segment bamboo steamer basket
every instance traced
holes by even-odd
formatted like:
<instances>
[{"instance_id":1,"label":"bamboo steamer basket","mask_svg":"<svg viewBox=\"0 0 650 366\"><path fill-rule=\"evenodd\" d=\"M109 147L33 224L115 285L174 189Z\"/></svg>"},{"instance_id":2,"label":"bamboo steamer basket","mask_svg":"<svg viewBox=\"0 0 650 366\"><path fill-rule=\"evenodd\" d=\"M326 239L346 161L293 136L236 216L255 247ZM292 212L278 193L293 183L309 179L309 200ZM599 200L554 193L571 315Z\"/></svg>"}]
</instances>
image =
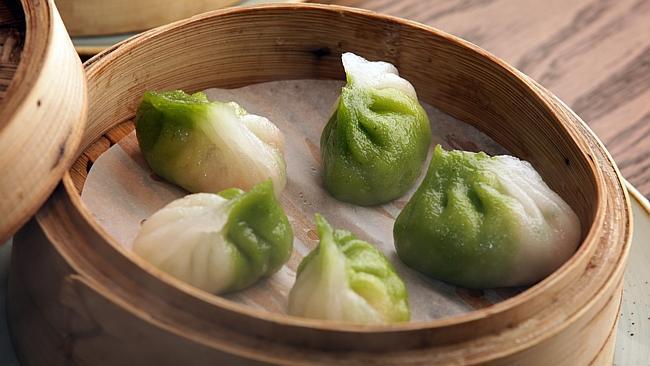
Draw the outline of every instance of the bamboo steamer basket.
<instances>
[{"instance_id":1,"label":"bamboo steamer basket","mask_svg":"<svg viewBox=\"0 0 650 366\"><path fill-rule=\"evenodd\" d=\"M85 64L89 90L89 116L76 163L65 175L53 195L15 239L9 286L9 318L15 346L24 364L163 364L244 364L450 365L469 364L500 365L609 365L612 361L624 268L631 236L631 215L628 197L612 158L585 124L559 100L517 70L472 44L432 28L401 19L343 7L306 5L278 5L216 11L152 30L105 51ZM337 79L343 76L339 55L346 50L393 63L415 87L420 98L447 113L477 127L519 157L531 161L551 187L573 207L582 222L583 242L573 257L552 275L513 298L480 310L427 322L368 326L320 321L262 312L201 291L163 273L115 243L94 220L79 198L87 170L97 156L132 129L131 121L144 90L181 88L192 92L211 87L236 87L273 80L310 78ZM296 223L294 232L308 229Z\"/></svg>"},{"instance_id":2,"label":"bamboo steamer basket","mask_svg":"<svg viewBox=\"0 0 650 366\"><path fill-rule=\"evenodd\" d=\"M139 31L148 29L204 12L237 4L239 0L194 0L188 1L166 0L55 0L60 10L61 15L71 36L104 35Z\"/></svg>"},{"instance_id":3,"label":"bamboo steamer basket","mask_svg":"<svg viewBox=\"0 0 650 366\"><path fill-rule=\"evenodd\" d=\"M78 57L53 4L46 1L15 1L5 0L0 2L2 50L0 54L0 76L3 87L0 99L0 244L4 243L13 233L33 215L49 195L77 156L76 149L80 143L86 115L87 95L84 74Z\"/></svg>"}]
</instances>

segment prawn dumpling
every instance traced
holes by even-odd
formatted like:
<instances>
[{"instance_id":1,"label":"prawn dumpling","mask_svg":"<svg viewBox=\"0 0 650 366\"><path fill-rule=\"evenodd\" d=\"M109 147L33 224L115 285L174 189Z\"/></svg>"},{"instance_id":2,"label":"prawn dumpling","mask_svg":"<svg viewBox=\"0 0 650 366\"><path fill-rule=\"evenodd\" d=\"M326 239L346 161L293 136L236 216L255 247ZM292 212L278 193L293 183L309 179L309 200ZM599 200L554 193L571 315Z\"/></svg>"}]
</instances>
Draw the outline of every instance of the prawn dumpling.
<instances>
[{"instance_id":1,"label":"prawn dumpling","mask_svg":"<svg viewBox=\"0 0 650 366\"><path fill-rule=\"evenodd\" d=\"M136 114L136 133L140 148L147 162L154 172L169 181L193 193L201 192L214 193L233 187L248 190L258 183L270 178L273 182L276 193L281 192L286 182L286 166L283 155L284 145L284 137L278 128L266 118L248 113L236 103L209 102L205 93L189 94L179 90L166 92L146 92Z\"/></svg>"},{"instance_id":2,"label":"prawn dumpling","mask_svg":"<svg viewBox=\"0 0 650 366\"><path fill-rule=\"evenodd\" d=\"M320 244L303 259L298 268L296 281L290 292L288 312L293 315L312 318L361 323L387 323L408 321L410 317L407 289L386 257L374 246L357 238L348 231L334 230L324 218L317 214L316 219Z\"/></svg>"},{"instance_id":3,"label":"prawn dumpling","mask_svg":"<svg viewBox=\"0 0 650 366\"><path fill-rule=\"evenodd\" d=\"M342 59L347 78L347 83L336 103L336 108L323 131L320 140L323 165L323 183L330 194L341 201L362 205L375 205L390 201L401 196L412 186L422 170L431 142L431 132L427 114L419 103L415 90L409 82L398 75L398 71L392 64L384 62L371 62L351 53L344 53Z\"/></svg>"},{"instance_id":4,"label":"prawn dumpling","mask_svg":"<svg viewBox=\"0 0 650 366\"><path fill-rule=\"evenodd\" d=\"M211 293L222 293L240 290L278 271L290 257L293 245L293 233L287 217L274 195L272 184L270 180L257 184L247 193L235 188L226 190L218 194L206 193L191 194L172 202L154 214L144 222L133 244L134 252L158 268L194 286Z\"/></svg>"},{"instance_id":5,"label":"prawn dumpling","mask_svg":"<svg viewBox=\"0 0 650 366\"><path fill-rule=\"evenodd\" d=\"M578 247L581 233L579 219L569 205L557 194L549 188L531 164L511 156L490 156L486 154L461 151L445 151L438 145L435 150L425 179L397 218L394 227L395 246L400 259L409 266L435 279L470 288L487 288L531 285L549 275L571 257Z\"/></svg>"}]
</instances>

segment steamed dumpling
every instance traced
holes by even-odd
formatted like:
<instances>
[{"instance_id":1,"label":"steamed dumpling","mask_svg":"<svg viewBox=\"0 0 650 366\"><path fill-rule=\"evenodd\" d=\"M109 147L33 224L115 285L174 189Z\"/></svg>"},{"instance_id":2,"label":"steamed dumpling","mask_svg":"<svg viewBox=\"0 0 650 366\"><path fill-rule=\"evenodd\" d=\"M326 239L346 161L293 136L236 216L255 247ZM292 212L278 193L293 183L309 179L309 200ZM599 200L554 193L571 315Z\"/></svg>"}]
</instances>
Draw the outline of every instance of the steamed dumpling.
<instances>
[{"instance_id":1,"label":"steamed dumpling","mask_svg":"<svg viewBox=\"0 0 650 366\"><path fill-rule=\"evenodd\" d=\"M361 205L373 205L387 202L403 195L414 183L421 171L431 142L431 132L427 114L419 104L415 90L409 82L399 76L396 68L387 62L370 62L351 53L344 53L342 59L347 77L347 85L343 88L335 109L321 136L321 150L324 168L324 186L336 199Z\"/></svg>"},{"instance_id":2,"label":"steamed dumpling","mask_svg":"<svg viewBox=\"0 0 650 366\"><path fill-rule=\"evenodd\" d=\"M564 200L550 189L531 165L512 156L489 156L485 154L460 151L445 151L438 145L434 152L426 178L396 220L394 228L395 247L402 261L411 267L433 278L469 288L486 288L530 285L544 278L563 264L576 250L580 237L580 223L578 217Z\"/></svg>"},{"instance_id":3,"label":"steamed dumpling","mask_svg":"<svg viewBox=\"0 0 650 366\"><path fill-rule=\"evenodd\" d=\"M228 188L235 187L246 190L267 179L272 179L277 193L281 192L286 182L286 165L283 157L284 139L279 129L266 118L248 113L236 103L209 102L204 92L190 95L182 91L169 92L146 92L136 114L136 132L141 151L154 172L167 180L184 188L190 192L204 192L215 193Z\"/></svg>"},{"instance_id":4,"label":"steamed dumpling","mask_svg":"<svg viewBox=\"0 0 650 366\"><path fill-rule=\"evenodd\" d=\"M320 239L320 245L302 260L298 268L296 281L289 295L289 313L298 316L339 321L363 323L384 323L408 321L410 317L406 287L386 257L374 246L357 238L349 232L342 230L334 230L322 216L316 215L317 228Z\"/></svg>"},{"instance_id":5,"label":"steamed dumpling","mask_svg":"<svg viewBox=\"0 0 650 366\"><path fill-rule=\"evenodd\" d=\"M246 193L238 189L229 189L218 194L204 193L192 194L174 201L157 212L144 222L133 244L133 251L160 269L198 288L213 293L220 293L239 290L253 284L263 277L269 276L279 270L291 255L293 239L292 229L285 214L274 195L271 181L266 181L257 185Z\"/></svg>"}]
</instances>

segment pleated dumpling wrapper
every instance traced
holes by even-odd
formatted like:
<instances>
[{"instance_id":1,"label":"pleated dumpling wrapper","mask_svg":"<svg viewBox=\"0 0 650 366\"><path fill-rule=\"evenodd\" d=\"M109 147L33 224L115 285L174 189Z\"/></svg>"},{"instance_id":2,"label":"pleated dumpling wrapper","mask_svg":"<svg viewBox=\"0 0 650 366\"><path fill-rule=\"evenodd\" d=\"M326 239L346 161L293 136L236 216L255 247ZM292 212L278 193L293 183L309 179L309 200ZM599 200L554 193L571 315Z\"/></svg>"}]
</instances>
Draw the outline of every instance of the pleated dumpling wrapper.
<instances>
[{"instance_id":1,"label":"pleated dumpling wrapper","mask_svg":"<svg viewBox=\"0 0 650 366\"><path fill-rule=\"evenodd\" d=\"M286 183L286 166L283 155L284 138L280 130L266 118L248 113L236 103L210 102L203 92L189 94L179 90L167 92L146 92L136 114L136 132L140 148L147 162L156 174L175 184L180 186L193 193L201 192L216 193L222 190L234 187L246 190L267 179L272 179L276 193L281 192Z\"/></svg>"},{"instance_id":2,"label":"pleated dumpling wrapper","mask_svg":"<svg viewBox=\"0 0 650 366\"><path fill-rule=\"evenodd\" d=\"M401 196L412 186L422 170L431 141L431 132L427 114L419 103L415 90L409 82L398 75L398 71L392 64L384 62L371 62L351 53L344 53L342 59L347 78L347 84L342 90L332 115L322 133L320 142L323 165L323 179L325 188L337 199L360 205L375 205L390 201Z\"/></svg>"},{"instance_id":3,"label":"pleated dumpling wrapper","mask_svg":"<svg viewBox=\"0 0 650 366\"><path fill-rule=\"evenodd\" d=\"M192 194L174 201L161 209L144 222L133 244L133 251L158 268L200 289L216 294L240 290L278 271L289 258L293 247L293 233L287 217L274 195L271 181L267 180L255 186L247 193L233 187L218 194L206 193Z\"/></svg>"},{"instance_id":4,"label":"pleated dumpling wrapper","mask_svg":"<svg viewBox=\"0 0 650 366\"><path fill-rule=\"evenodd\" d=\"M298 268L296 281L289 295L289 314L302 317L369 324L374 324L409 321L410 317L407 289L386 257L374 246L357 238L348 231L334 230L324 218L317 214L316 218L317 228L320 239L319 245L303 259Z\"/></svg>"},{"instance_id":5,"label":"pleated dumpling wrapper","mask_svg":"<svg viewBox=\"0 0 650 366\"><path fill-rule=\"evenodd\" d=\"M435 150L425 179L398 217L394 226L395 244L399 258L409 266L433 278L464 287L477 289L531 285L549 275L571 257L578 247L581 233L579 219L569 205L545 183L530 163L511 156L490 156L486 154L461 151L445 151L438 145Z\"/></svg>"}]
</instances>

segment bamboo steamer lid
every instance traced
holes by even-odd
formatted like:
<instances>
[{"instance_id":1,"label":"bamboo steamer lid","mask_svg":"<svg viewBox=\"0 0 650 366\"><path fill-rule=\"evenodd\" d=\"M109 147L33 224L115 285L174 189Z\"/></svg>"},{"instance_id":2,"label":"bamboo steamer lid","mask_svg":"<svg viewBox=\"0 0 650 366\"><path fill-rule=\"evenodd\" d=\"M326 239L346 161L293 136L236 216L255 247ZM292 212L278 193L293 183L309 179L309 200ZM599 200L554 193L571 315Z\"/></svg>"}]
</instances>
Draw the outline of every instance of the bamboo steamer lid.
<instances>
[{"instance_id":1,"label":"bamboo steamer lid","mask_svg":"<svg viewBox=\"0 0 650 366\"><path fill-rule=\"evenodd\" d=\"M44 202L71 164L76 155L86 117L87 98L85 77L80 60L74 49L55 6L52 1L15 0L0 0L0 43L3 47L0 56L0 173L0 245L6 241Z\"/></svg>"}]
</instances>

